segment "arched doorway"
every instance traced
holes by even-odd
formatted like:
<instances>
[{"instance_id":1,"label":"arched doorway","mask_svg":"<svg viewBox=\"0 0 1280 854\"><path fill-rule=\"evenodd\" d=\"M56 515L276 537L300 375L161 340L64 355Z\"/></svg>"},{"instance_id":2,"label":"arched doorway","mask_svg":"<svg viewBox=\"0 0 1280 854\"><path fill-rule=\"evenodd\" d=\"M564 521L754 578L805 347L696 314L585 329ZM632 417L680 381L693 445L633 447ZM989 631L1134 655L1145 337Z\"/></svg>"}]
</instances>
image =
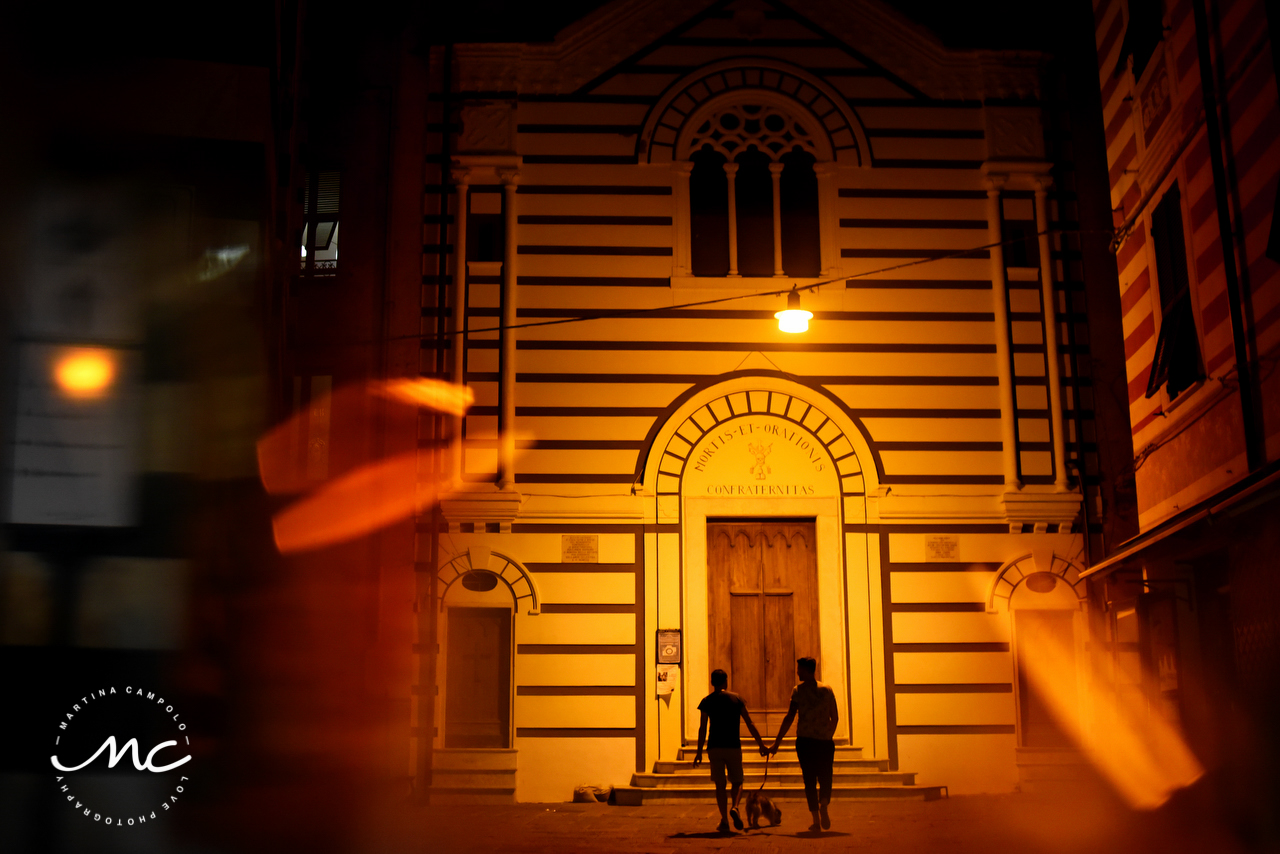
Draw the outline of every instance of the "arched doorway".
<instances>
[{"instance_id":1,"label":"arched doorway","mask_svg":"<svg viewBox=\"0 0 1280 854\"><path fill-rule=\"evenodd\" d=\"M883 626L879 572L869 572L865 494L879 485L871 452L858 425L821 392L778 376L741 376L695 394L670 417L651 445L645 473L645 486L653 491L659 525L678 526L678 548L659 551L678 558L685 656L683 702L666 714L678 714L682 739L696 738L699 699L706 693L712 669L730 670L730 687L756 684L757 708L781 718L794 676L794 656L813 655L820 661L820 678L835 689L843 713L836 739L886 756Z\"/></svg>"},{"instance_id":2,"label":"arched doorway","mask_svg":"<svg viewBox=\"0 0 1280 854\"><path fill-rule=\"evenodd\" d=\"M527 570L512 558L478 547L473 547L443 564L439 570L440 660L444 664L437 720L441 721L435 746L448 749L508 749L512 747L512 704L513 622L516 608L524 607L536 614L539 606L537 590Z\"/></svg>"},{"instance_id":3,"label":"arched doorway","mask_svg":"<svg viewBox=\"0 0 1280 854\"><path fill-rule=\"evenodd\" d=\"M1020 787L1027 790L1080 778L1085 764L1071 735L1079 736L1086 716L1085 645L1087 637L1085 585L1076 566L1069 560L1048 549L1007 561L994 577L987 599L988 613L1008 613L1013 654L1015 715L1017 738L1016 758Z\"/></svg>"}]
</instances>

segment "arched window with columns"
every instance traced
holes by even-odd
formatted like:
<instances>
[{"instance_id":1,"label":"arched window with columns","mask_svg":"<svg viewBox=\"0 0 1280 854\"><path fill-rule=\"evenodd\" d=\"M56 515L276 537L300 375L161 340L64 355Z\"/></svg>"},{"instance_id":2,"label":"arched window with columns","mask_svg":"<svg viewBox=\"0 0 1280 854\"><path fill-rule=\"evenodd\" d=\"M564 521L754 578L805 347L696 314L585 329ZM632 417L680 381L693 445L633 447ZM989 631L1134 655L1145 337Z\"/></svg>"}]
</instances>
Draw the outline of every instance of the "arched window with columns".
<instances>
[{"instance_id":1,"label":"arched window with columns","mask_svg":"<svg viewBox=\"0 0 1280 854\"><path fill-rule=\"evenodd\" d=\"M673 280L688 277L773 277L798 279L839 276L836 170L865 167L866 137L859 120L836 91L803 70L779 61L757 58L749 60L728 60L705 67L672 85L649 114L639 141L641 162L669 164L673 174L676 239Z\"/></svg>"},{"instance_id":2,"label":"arched window with columns","mask_svg":"<svg viewBox=\"0 0 1280 854\"><path fill-rule=\"evenodd\" d=\"M768 104L732 102L706 118L695 130L689 142L693 167L690 182L691 265L694 276L819 276L821 265L815 147L808 130L790 112Z\"/></svg>"}]
</instances>

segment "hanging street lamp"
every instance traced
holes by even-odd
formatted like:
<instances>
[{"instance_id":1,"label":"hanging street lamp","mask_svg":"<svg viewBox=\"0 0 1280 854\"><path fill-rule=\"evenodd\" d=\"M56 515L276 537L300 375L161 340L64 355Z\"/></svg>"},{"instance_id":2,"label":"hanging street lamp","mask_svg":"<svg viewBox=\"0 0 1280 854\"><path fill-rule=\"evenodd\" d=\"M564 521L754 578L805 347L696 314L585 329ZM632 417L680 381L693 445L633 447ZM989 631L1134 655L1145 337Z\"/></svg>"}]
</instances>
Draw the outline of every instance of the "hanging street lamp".
<instances>
[{"instance_id":1,"label":"hanging street lamp","mask_svg":"<svg viewBox=\"0 0 1280 854\"><path fill-rule=\"evenodd\" d=\"M792 291L787 294L787 309L775 313L781 331L789 333L800 333L808 330L809 320L813 318L813 313L801 308L800 297L794 285Z\"/></svg>"}]
</instances>

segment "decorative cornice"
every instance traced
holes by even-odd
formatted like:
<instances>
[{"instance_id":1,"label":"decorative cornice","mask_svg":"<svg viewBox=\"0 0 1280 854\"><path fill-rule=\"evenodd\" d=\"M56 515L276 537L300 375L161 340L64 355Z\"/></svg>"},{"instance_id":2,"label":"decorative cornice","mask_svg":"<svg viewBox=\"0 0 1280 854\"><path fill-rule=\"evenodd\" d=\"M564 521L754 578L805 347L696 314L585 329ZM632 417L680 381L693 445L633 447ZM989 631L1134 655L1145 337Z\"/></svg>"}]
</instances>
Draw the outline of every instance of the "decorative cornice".
<instances>
[{"instance_id":1,"label":"decorative cornice","mask_svg":"<svg viewBox=\"0 0 1280 854\"><path fill-rule=\"evenodd\" d=\"M954 50L945 47L935 35L878 0L783 0L796 11L931 98L969 100L1008 99L1020 100L1038 97L1041 72L1047 56L1037 51Z\"/></svg>"},{"instance_id":2,"label":"decorative cornice","mask_svg":"<svg viewBox=\"0 0 1280 854\"><path fill-rule=\"evenodd\" d=\"M534 44L456 44L456 85L461 91L530 94L567 94L579 89L712 5L713 0L615 0L559 32L553 42ZM1038 97L1041 72L1047 56L1036 51L957 50L946 48L938 38L878 0L781 0L796 12L868 57L929 98L972 100L1008 99L1023 100Z\"/></svg>"}]
</instances>

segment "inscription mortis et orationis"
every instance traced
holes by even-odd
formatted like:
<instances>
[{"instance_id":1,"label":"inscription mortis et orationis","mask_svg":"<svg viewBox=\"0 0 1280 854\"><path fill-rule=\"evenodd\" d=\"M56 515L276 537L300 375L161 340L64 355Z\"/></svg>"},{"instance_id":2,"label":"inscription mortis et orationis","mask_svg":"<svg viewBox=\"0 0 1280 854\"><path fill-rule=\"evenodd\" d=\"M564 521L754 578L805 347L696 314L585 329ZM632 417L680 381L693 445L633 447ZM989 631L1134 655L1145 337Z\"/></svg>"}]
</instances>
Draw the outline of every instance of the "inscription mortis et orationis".
<instances>
[{"instance_id":1,"label":"inscription mortis et orationis","mask_svg":"<svg viewBox=\"0 0 1280 854\"><path fill-rule=\"evenodd\" d=\"M721 497L787 497L838 494L838 482L829 452L817 437L792 421L769 415L752 415L726 421L706 433L686 458L683 486L684 494Z\"/></svg>"}]
</instances>

